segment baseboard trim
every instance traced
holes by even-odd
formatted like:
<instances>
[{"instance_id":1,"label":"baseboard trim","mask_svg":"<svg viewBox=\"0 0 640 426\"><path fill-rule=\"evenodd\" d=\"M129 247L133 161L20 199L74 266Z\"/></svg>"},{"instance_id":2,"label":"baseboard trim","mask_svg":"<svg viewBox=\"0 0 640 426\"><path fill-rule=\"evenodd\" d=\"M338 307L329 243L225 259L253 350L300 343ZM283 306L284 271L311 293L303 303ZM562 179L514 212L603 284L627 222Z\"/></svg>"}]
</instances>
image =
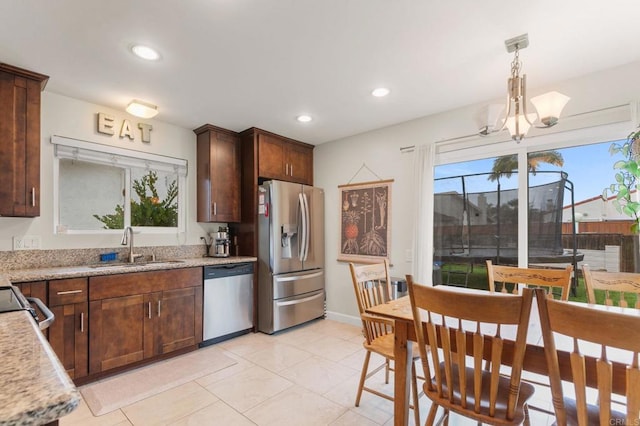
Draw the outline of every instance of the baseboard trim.
<instances>
[{"instance_id":1,"label":"baseboard trim","mask_svg":"<svg viewBox=\"0 0 640 426\"><path fill-rule=\"evenodd\" d=\"M332 320L360 327L362 324L360 317L357 317L336 312L328 311L326 313L326 318Z\"/></svg>"}]
</instances>

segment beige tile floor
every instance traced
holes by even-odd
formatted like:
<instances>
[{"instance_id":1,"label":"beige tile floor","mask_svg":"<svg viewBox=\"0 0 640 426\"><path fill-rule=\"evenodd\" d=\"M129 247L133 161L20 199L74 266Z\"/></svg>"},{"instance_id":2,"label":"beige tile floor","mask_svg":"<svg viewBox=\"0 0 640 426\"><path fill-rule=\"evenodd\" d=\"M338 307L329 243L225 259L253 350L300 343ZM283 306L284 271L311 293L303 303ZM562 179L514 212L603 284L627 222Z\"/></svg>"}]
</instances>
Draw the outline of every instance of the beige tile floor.
<instances>
[{"instance_id":1,"label":"beige tile floor","mask_svg":"<svg viewBox=\"0 0 640 426\"><path fill-rule=\"evenodd\" d=\"M84 403L71 414L61 419L60 426L165 425L213 425L236 426L252 425L305 426L321 425L344 426L349 425L368 426L393 424L393 403L365 392L358 408L353 405L365 351L362 347L362 337L359 327L329 320L318 320L271 336L260 333L246 335L218 344L223 353L238 362L234 365L96 418ZM392 381L386 386L382 372L369 380L368 384L392 394ZM553 423L548 417L532 410L532 425L547 425ZM422 423L426 418L429 405L427 398L421 397L420 404ZM476 425L466 419L451 418L450 425ZM381 362L381 357L371 361ZM413 424L413 412L409 424Z\"/></svg>"}]
</instances>

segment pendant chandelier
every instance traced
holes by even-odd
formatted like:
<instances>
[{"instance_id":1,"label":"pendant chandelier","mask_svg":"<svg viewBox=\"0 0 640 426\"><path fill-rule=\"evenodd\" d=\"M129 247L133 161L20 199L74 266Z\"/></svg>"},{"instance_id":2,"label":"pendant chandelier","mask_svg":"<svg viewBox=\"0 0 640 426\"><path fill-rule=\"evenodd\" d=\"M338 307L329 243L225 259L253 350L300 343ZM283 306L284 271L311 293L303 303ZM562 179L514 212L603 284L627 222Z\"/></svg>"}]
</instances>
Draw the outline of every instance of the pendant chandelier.
<instances>
[{"instance_id":1,"label":"pendant chandelier","mask_svg":"<svg viewBox=\"0 0 640 426\"><path fill-rule=\"evenodd\" d=\"M511 75L508 80L506 106L498 105L499 109L497 111L494 104L489 107L489 122L478 132L483 136L507 129L514 140L520 142L532 126L538 128L548 128L554 126L557 122L561 112L570 98L556 91L549 92L529 99L536 109L536 113L527 113L526 74L520 74L522 66L519 56L519 51L529 46L528 34L524 34L505 41L506 50L510 53L514 52L514 58L511 64ZM503 110L506 111L501 119L490 119Z\"/></svg>"}]
</instances>

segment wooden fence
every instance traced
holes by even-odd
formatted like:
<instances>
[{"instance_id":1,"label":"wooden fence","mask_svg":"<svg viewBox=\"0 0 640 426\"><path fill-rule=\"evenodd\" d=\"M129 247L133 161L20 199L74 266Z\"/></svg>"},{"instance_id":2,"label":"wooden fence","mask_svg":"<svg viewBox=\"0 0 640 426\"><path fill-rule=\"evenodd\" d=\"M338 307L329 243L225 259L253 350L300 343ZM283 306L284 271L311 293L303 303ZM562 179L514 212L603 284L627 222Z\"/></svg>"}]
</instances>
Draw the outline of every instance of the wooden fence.
<instances>
[{"instance_id":1,"label":"wooden fence","mask_svg":"<svg viewBox=\"0 0 640 426\"><path fill-rule=\"evenodd\" d=\"M631 228L632 220L612 220L610 221L598 221L590 222L586 221L577 223L577 233L580 234L590 233L601 234L613 234L632 235ZM572 223L568 223L562 223L562 234L571 234L572 230Z\"/></svg>"},{"instance_id":2,"label":"wooden fence","mask_svg":"<svg viewBox=\"0 0 640 426\"><path fill-rule=\"evenodd\" d=\"M604 251L606 245L616 246L620 246L620 272L640 272L640 265L639 242L638 235L629 235L606 233L607 234L595 233L581 233L576 235L577 249L592 250L600 250ZM573 249L573 235L569 234L563 234L562 239L564 249Z\"/></svg>"}]
</instances>

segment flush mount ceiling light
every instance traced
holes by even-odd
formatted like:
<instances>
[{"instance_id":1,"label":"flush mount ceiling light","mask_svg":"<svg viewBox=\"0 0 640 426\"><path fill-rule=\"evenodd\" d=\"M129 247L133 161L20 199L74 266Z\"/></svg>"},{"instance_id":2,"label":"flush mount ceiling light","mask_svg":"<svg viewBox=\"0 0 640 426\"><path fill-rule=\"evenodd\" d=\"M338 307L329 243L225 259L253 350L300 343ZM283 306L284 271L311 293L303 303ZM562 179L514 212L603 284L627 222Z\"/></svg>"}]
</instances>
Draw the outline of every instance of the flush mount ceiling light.
<instances>
[{"instance_id":1,"label":"flush mount ceiling light","mask_svg":"<svg viewBox=\"0 0 640 426\"><path fill-rule=\"evenodd\" d=\"M137 56L143 59L151 61L155 61L160 58L160 54L154 49L150 47L144 45L140 45L136 44L136 45L131 46L131 51Z\"/></svg>"},{"instance_id":2,"label":"flush mount ceiling light","mask_svg":"<svg viewBox=\"0 0 640 426\"><path fill-rule=\"evenodd\" d=\"M372 96L377 97L382 97L387 96L390 92L391 91L387 88L381 87L375 89L371 92Z\"/></svg>"},{"instance_id":3,"label":"flush mount ceiling light","mask_svg":"<svg viewBox=\"0 0 640 426\"><path fill-rule=\"evenodd\" d=\"M308 115L304 114L296 117L296 119L298 122L305 123L312 121L312 117Z\"/></svg>"},{"instance_id":4,"label":"flush mount ceiling light","mask_svg":"<svg viewBox=\"0 0 640 426\"><path fill-rule=\"evenodd\" d=\"M526 78L526 74L520 75L522 64L519 58L519 50L525 48L529 45L528 34L524 34L505 41L506 48L509 53L514 52L514 58L511 64L511 75L508 80L506 110L501 120L497 119L499 112L505 110L505 106L500 106L499 111L493 105L489 109L489 119L484 127L479 131L480 135L486 135L500 131L507 128L511 136L516 142L520 142L525 136L531 126L538 128L546 128L554 126L558 121L559 116L566 104L570 99L569 97L554 91L531 98L531 102L534 106L537 113L527 113Z\"/></svg>"},{"instance_id":5,"label":"flush mount ceiling light","mask_svg":"<svg viewBox=\"0 0 640 426\"><path fill-rule=\"evenodd\" d=\"M138 100L132 100L125 109L128 113L141 118L152 118L158 114L157 106Z\"/></svg>"}]
</instances>

